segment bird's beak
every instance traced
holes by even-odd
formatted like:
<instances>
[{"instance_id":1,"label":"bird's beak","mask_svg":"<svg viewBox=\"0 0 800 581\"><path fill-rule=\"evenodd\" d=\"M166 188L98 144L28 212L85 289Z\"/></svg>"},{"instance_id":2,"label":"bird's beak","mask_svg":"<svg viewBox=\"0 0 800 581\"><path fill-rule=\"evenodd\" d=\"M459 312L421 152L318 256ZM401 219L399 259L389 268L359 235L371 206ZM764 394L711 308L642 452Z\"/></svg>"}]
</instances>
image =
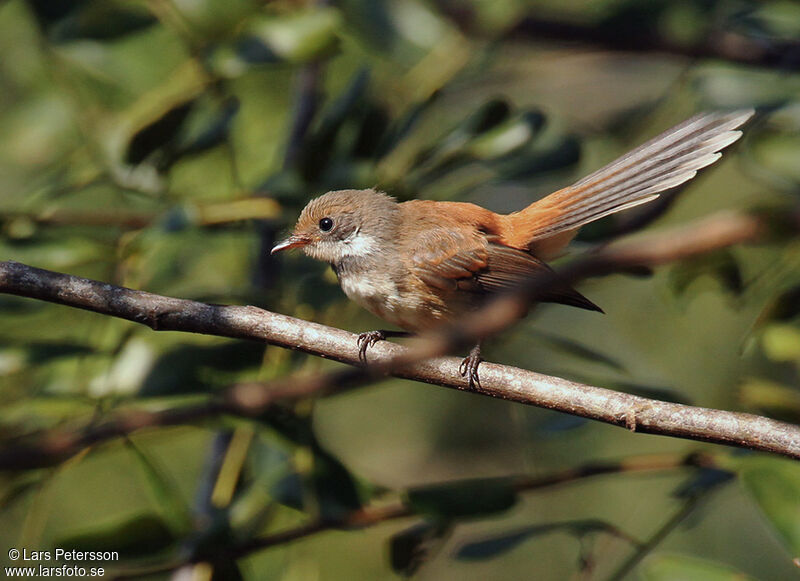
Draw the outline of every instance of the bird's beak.
<instances>
[{"instance_id":1,"label":"bird's beak","mask_svg":"<svg viewBox=\"0 0 800 581\"><path fill-rule=\"evenodd\" d=\"M274 254L280 251L303 246L309 244L310 240L304 236L292 235L284 240L276 244L271 250L271 254Z\"/></svg>"}]
</instances>

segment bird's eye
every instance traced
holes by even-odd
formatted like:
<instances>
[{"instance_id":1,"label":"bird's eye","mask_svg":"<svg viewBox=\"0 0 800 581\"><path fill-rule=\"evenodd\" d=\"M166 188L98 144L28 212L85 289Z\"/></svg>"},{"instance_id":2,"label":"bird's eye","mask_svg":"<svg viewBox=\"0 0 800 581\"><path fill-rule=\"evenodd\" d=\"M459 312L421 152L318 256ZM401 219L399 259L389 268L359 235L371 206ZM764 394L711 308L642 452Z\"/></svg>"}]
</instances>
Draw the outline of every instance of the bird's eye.
<instances>
[{"instance_id":1,"label":"bird's eye","mask_svg":"<svg viewBox=\"0 0 800 581\"><path fill-rule=\"evenodd\" d=\"M322 219L319 222L319 227L322 231L326 232L331 230L333 226L333 220L327 217Z\"/></svg>"}]
</instances>

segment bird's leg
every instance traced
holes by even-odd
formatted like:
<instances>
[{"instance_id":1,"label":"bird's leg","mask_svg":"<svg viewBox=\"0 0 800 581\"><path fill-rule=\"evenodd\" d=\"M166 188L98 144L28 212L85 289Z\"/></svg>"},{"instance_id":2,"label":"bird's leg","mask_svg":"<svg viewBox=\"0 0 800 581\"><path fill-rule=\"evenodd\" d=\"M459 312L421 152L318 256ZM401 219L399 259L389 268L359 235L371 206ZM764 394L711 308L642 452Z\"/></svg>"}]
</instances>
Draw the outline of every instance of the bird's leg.
<instances>
[{"instance_id":1,"label":"bird's leg","mask_svg":"<svg viewBox=\"0 0 800 581\"><path fill-rule=\"evenodd\" d=\"M382 330L374 330L359 334L357 342L359 349L359 359L362 363L366 363L366 353L369 348L379 341L384 340L390 337L406 337L410 335L410 333L404 331Z\"/></svg>"},{"instance_id":2,"label":"bird's leg","mask_svg":"<svg viewBox=\"0 0 800 581\"><path fill-rule=\"evenodd\" d=\"M465 358L463 360L459 368L459 371L461 375L469 380L469 389L473 389L475 387L481 388L478 372L479 365L483 360L481 356L481 342L478 342L470 351L469 355Z\"/></svg>"}]
</instances>

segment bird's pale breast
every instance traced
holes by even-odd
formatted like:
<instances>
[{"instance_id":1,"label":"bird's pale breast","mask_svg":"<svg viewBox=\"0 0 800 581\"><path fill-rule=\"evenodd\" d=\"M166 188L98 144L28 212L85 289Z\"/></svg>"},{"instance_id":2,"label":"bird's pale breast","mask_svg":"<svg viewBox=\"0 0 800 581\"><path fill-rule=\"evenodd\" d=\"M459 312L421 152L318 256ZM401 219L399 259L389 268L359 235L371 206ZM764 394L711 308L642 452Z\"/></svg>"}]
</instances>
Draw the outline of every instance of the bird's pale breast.
<instances>
[{"instance_id":1,"label":"bird's pale breast","mask_svg":"<svg viewBox=\"0 0 800 581\"><path fill-rule=\"evenodd\" d=\"M418 293L400 287L387 272L377 270L369 273L352 274L344 272L339 272L339 281L342 289L349 298L375 315L405 330L416 331L434 326L445 318L445 313L438 311Z\"/></svg>"}]
</instances>

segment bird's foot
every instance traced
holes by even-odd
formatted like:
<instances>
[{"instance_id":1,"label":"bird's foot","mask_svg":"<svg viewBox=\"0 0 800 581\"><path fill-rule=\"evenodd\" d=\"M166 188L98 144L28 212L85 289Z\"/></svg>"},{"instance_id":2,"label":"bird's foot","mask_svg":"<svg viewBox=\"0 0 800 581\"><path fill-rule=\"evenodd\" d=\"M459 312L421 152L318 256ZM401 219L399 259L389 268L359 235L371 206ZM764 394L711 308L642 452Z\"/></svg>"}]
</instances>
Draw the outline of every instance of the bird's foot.
<instances>
[{"instance_id":1,"label":"bird's foot","mask_svg":"<svg viewBox=\"0 0 800 581\"><path fill-rule=\"evenodd\" d=\"M468 356L464 358L459 368L459 371L462 376L468 379L469 383L469 389L472 389L476 387L480 389L481 387L478 371L479 365L483 360L481 356L481 346L479 342L471 350Z\"/></svg>"},{"instance_id":2,"label":"bird's foot","mask_svg":"<svg viewBox=\"0 0 800 581\"><path fill-rule=\"evenodd\" d=\"M357 343L359 350L359 361L363 364L367 364L366 355L368 349L378 342L386 339L389 337L403 337L408 336L408 333L401 331L375 330L359 334L357 341Z\"/></svg>"}]
</instances>

